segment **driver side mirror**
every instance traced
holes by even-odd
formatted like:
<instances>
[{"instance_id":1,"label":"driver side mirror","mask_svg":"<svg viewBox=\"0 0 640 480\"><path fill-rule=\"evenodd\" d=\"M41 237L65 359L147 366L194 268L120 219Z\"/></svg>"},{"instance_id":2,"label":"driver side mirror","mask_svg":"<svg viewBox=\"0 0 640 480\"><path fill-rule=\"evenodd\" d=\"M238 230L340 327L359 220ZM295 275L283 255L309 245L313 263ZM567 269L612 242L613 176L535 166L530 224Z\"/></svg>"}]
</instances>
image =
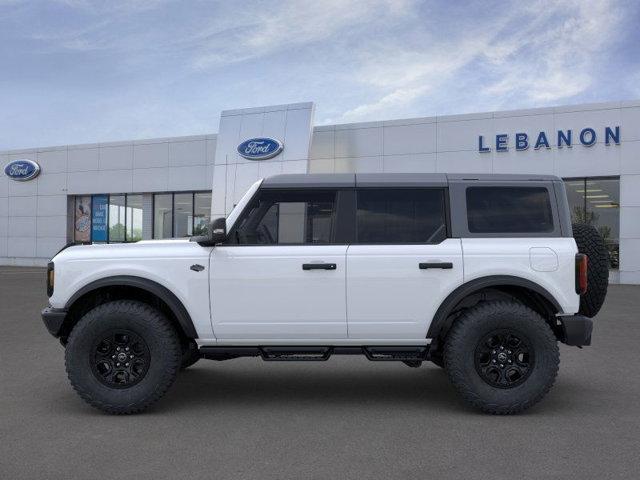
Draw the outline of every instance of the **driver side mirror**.
<instances>
[{"instance_id":1,"label":"driver side mirror","mask_svg":"<svg viewBox=\"0 0 640 480\"><path fill-rule=\"evenodd\" d=\"M212 221L209 225L205 235L192 237L190 240L196 242L202 246L213 246L217 244L222 243L226 240L227 235L226 228L226 220L223 216Z\"/></svg>"}]
</instances>

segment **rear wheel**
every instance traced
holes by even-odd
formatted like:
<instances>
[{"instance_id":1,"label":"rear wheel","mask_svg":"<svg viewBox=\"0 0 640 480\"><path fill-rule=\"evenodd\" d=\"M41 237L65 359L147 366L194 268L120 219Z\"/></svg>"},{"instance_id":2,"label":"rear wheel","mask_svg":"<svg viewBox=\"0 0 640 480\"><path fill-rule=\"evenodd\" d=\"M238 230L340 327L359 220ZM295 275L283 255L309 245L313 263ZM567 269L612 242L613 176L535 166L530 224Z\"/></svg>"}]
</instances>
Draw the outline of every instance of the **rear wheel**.
<instances>
[{"instance_id":1,"label":"rear wheel","mask_svg":"<svg viewBox=\"0 0 640 480\"><path fill-rule=\"evenodd\" d=\"M559 351L556 339L551 329L544 319L534 311L517 302L496 301L479 304L465 312L454 324L447 338L444 353L445 368L453 385L470 405L485 412L495 414L511 414L523 411L541 400L553 385L559 366Z\"/></svg>"},{"instance_id":2,"label":"rear wheel","mask_svg":"<svg viewBox=\"0 0 640 480\"><path fill-rule=\"evenodd\" d=\"M142 302L126 300L104 303L85 314L75 326L70 334L66 348L65 361L67 372L72 385L82 399L94 407L111 414L125 414L141 412L161 398L174 381L181 363L181 350L178 337L173 327L161 312Z\"/></svg>"}]
</instances>

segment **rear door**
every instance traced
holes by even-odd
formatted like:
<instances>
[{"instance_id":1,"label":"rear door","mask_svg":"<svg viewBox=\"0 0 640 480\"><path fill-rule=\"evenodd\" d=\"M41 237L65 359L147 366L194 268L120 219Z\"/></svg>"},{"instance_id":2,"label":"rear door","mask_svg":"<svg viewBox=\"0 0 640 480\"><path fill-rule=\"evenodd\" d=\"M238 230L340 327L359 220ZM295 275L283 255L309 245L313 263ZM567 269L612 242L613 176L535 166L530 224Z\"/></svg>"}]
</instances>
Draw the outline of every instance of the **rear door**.
<instances>
[{"instance_id":1,"label":"rear door","mask_svg":"<svg viewBox=\"0 0 640 480\"><path fill-rule=\"evenodd\" d=\"M446 188L359 188L356 193L356 240L347 250L347 311L349 338L367 340L391 339L423 342L434 314L446 296L463 282L462 252L460 239L448 238Z\"/></svg>"},{"instance_id":2,"label":"rear door","mask_svg":"<svg viewBox=\"0 0 640 480\"><path fill-rule=\"evenodd\" d=\"M345 288L346 278L346 243L336 244L337 190L276 190L262 189L243 213L230 233L228 243L213 248L211 267L211 303L214 332L217 338L223 340L273 340L338 339L347 337Z\"/></svg>"}]
</instances>

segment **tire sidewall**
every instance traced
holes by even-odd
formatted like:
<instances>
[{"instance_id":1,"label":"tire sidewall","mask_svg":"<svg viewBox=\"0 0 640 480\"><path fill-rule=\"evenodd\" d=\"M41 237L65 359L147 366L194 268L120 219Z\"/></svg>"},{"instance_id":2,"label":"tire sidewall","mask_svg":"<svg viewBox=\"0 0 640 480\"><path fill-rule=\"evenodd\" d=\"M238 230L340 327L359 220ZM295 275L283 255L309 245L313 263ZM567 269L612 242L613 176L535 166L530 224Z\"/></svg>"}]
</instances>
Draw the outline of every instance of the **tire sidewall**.
<instances>
[{"instance_id":1,"label":"tire sidewall","mask_svg":"<svg viewBox=\"0 0 640 480\"><path fill-rule=\"evenodd\" d=\"M166 329L161 327L166 321L161 313L140 302L112 302L97 307L85 315L73 330L66 348L66 361L68 374L72 384L97 403L125 408L139 404L143 404L149 399L153 398L159 388L175 376L176 365L179 365L180 352L176 341ZM102 383L94 374L91 363L95 342L114 329L123 329L132 331L143 339L148 347L150 356L149 367L143 379L131 387L125 388L111 388Z\"/></svg>"},{"instance_id":2,"label":"tire sidewall","mask_svg":"<svg viewBox=\"0 0 640 480\"><path fill-rule=\"evenodd\" d=\"M487 408L499 408L506 405L516 409L531 402L545 393L555 377L558 367L559 356L557 344L550 329L543 319L527 308L508 303L504 303L497 308L476 310L462 320L461 326L448 344L445 354L445 366L452 374L452 381L464 395L469 395L473 401L480 402ZM495 330L509 330L517 335L525 338L533 352L533 366L528 376L521 384L508 388L501 388L490 385L481 377L476 368L475 361L476 348L485 336Z\"/></svg>"}]
</instances>

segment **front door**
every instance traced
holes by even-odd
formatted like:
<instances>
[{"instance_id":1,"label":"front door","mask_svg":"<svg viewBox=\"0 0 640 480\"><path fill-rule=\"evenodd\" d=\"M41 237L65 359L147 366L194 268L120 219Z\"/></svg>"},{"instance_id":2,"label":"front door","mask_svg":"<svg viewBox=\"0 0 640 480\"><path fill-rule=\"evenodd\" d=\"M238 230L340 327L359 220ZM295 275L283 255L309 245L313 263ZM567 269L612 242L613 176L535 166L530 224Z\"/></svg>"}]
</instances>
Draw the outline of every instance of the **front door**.
<instances>
[{"instance_id":1,"label":"front door","mask_svg":"<svg viewBox=\"0 0 640 480\"><path fill-rule=\"evenodd\" d=\"M214 333L219 340L259 343L263 340L285 340L289 343L297 341L347 338L346 309L346 244L335 244L336 190L275 190L264 189L258 193L230 231L228 242L213 249L211 260L211 304Z\"/></svg>"},{"instance_id":2,"label":"front door","mask_svg":"<svg viewBox=\"0 0 640 480\"><path fill-rule=\"evenodd\" d=\"M387 339L424 341L430 323L437 309L449 293L462 283L463 273L461 239L447 238L446 204L445 200L446 190L442 188L404 189L370 189L357 190L356 241L349 247L347 255L348 328L350 339Z\"/></svg>"}]
</instances>

